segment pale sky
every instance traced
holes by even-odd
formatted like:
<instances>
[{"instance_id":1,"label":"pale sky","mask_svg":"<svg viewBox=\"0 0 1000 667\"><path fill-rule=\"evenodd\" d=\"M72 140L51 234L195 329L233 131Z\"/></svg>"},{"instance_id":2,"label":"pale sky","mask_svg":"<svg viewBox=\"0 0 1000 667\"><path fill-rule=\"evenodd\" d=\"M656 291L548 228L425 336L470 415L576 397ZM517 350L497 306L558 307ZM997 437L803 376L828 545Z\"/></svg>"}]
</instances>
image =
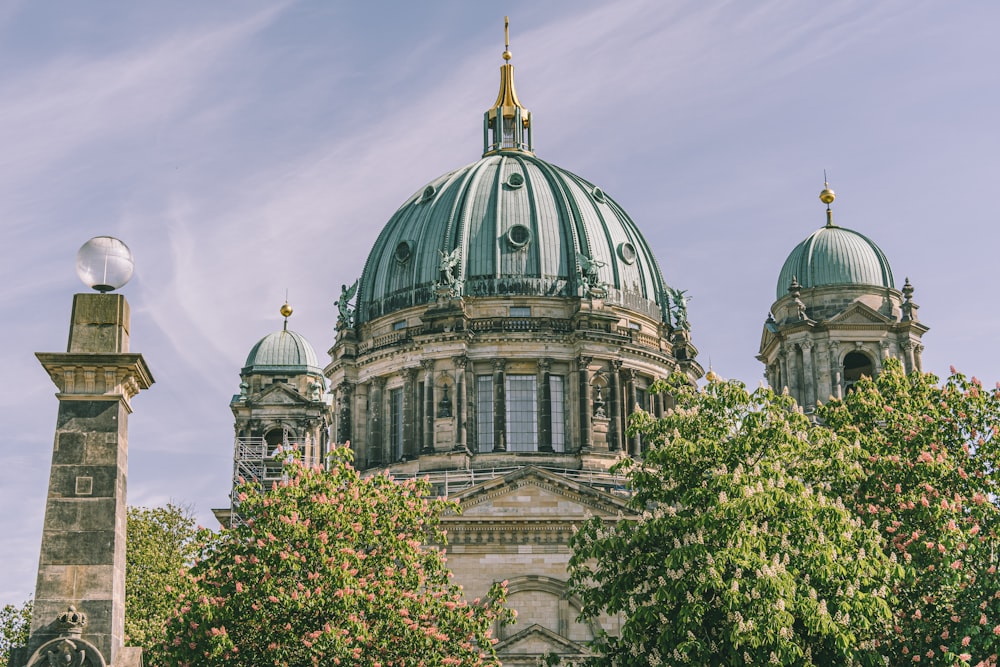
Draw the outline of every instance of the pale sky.
<instances>
[{"instance_id":1,"label":"pale sky","mask_svg":"<svg viewBox=\"0 0 1000 667\"><path fill-rule=\"evenodd\" d=\"M7 434L0 442L0 535L0 603L19 603L33 593L57 404L54 387L33 353L65 351L72 295L84 289L74 274L75 252L89 237L108 234L124 239L136 255L136 276L123 290L132 305L132 350L143 353L157 383L132 401L128 501L133 505L188 504L211 526L210 508L227 505L234 436L229 406L247 352L258 339L282 326L278 310L288 289L293 328L311 340L323 364L333 343L339 287L356 279L380 229L403 200L440 174L480 158L482 113L496 98L503 45L503 13L509 14L518 94L532 112L537 156L585 177L616 199L642 228L670 285L689 291L693 340L705 367L756 386L764 368L754 359L781 265L791 248L826 221L819 197L825 168L836 193L835 222L871 237L888 255L898 286L909 276L926 326L925 369L946 375L950 364L991 384L1000 379L1000 310L996 309L997 185L1000 181L999 4L984 2L733 2L648 0L547 2L300 2L44 3L10 0L0 5L0 268L7 325L0 330L0 420Z\"/></svg>"}]
</instances>

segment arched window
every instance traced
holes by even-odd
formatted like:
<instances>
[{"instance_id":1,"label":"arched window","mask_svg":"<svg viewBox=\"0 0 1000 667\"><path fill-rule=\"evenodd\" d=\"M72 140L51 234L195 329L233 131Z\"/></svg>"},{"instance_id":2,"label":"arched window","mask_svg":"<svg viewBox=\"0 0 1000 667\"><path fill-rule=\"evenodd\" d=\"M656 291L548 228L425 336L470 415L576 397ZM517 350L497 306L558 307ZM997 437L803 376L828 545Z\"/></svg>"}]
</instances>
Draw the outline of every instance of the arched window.
<instances>
[{"instance_id":1,"label":"arched window","mask_svg":"<svg viewBox=\"0 0 1000 667\"><path fill-rule=\"evenodd\" d=\"M855 351L847 354L844 359L843 364L843 376L845 389L848 393L853 390L853 385L863 377L861 376L874 377L874 373L872 360L865 354L860 352Z\"/></svg>"}]
</instances>

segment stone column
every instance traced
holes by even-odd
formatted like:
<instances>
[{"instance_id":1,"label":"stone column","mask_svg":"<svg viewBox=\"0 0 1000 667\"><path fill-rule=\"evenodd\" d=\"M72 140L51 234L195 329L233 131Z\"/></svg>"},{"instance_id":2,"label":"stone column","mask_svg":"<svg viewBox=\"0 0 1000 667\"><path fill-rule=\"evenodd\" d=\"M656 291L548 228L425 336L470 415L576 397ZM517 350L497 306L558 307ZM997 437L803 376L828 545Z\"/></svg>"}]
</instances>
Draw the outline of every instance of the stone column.
<instances>
[{"instance_id":1,"label":"stone column","mask_svg":"<svg viewBox=\"0 0 1000 667\"><path fill-rule=\"evenodd\" d=\"M356 455L358 467L367 467L370 463L368 457L368 449L367 444L370 440L370 425L367 411L369 395L371 391L370 381L355 384L353 395L353 400L351 408L352 414L351 418L354 438L352 442L352 449Z\"/></svg>"},{"instance_id":2,"label":"stone column","mask_svg":"<svg viewBox=\"0 0 1000 667\"><path fill-rule=\"evenodd\" d=\"M423 411L424 415L422 446L422 453L426 454L433 453L434 449L434 419L435 411L433 377L433 371L435 363L433 359L426 359L422 361L422 366L424 370L424 407Z\"/></svg>"},{"instance_id":3,"label":"stone column","mask_svg":"<svg viewBox=\"0 0 1000 667\"><path fill-rule=\"evenodd\" d=\"M665 411L664 402L665 404L665 395L662 391L652 395L654 403L653 402L654 416L658 419L663 418Z\"/></svg>"},{"instance_id":4,"label":"stone column","mask_svg":"<svg viewBox=\"0 0 1000 667\"><path fill-rule=\"evenodd\" d=\"M778 361L780 372L780 377L775 389L779 394L787 388L790 392L788 368L788 352L783 348L778 351Z\"/></svg>"},{"instance_id":5,"label":"stone column","mask_svg":"<svg viewBox=\"0 0 1000 667\"><path fill-rule=\"evenodd\" d=\"M623 412L620 376L623 361L614 358L611 362L610 385L610 402L611 426L609 436L609 451L618 451L622 449L623 433L623 423L622 418Z\"/></svg>"},{"instance_id":6,"label":"stone column","mask_svg":"<svg viewBox=\"0 0 1000 667\"><path fill-rule=\"evenodd\" d=\"M551 364L549 359L542 358L538 362L537 384L539 388L539 422L540 426L539 439L539 451L553 452L552 439L552 417L551 402L550 371Z\"/></svg>"},{"instance_id":7,"label":"stone column","mask_svg":"<svg viewBox=\"0 0 1000 667\"><path fill-rule=\"evenodd\" d=\"M913 348L915 369L918 373L923 373L922 366L922 351L924 350L924 346L921 344L914 344Z\"/></svg>"},{"instance_id":8,"label":"stone column","mask_svg":"<svg viewBox=\"0 0 1000 667\"><path fill-rule=\"evenodd\" d=\"M803 392L804 406L810 409L814 408L816 403L816 382L812 359L812 353L813 343L807 340L800 343L799 347L802 353L803 359Z\"/></svg>"},{"instance_id":9,"label":"stone column","mask_svg":"<svg viewBox=\"0 0 1000 667\"><path fill-rule=\"evenodd\" d=\"M836 340L831 340L829 349L831 373L832 395L837 399L842 399L843 395L843 387L842 366L840 360L840 342Z\"/></svg>"},{"instance_id":10,"label":"stone column","mask_svg":"<svg viewBox=\"0 0 1000 667\"><path fill-rule=\"evenodd\" d=\"M403 404L403 433L405 441L403 445L404 455L410 458L416 458L420 452L420 444L422 432L418 417L419 394L418 389L418 368L414 367L404 371Z\"/></svg>"},{"instance_id":11,"label":"stone column","mask_svg":"<svg viewBox=\"0 0 1000 667\"><path fill-rule=\"evenodd\" d=\"M916 366L915 362L914 345L913 340L907 340L902 343L901 346L903 350L904 369L907 374L912 373Z\"/></svg>"},{"instance_id":12,"label":"stone column","mask_svg":"<svg viewBox=\"0 0 1000 667\"><path fill-rule=\"evenodd\" d=\"M33 664L43 664L44 654L69 626L82 630L81 638L73 640L94 664L98 664L96 652L111 666L130 660L141 660L141 649L124 648L125 557L128 424L132 398L154 382L141 354L129 352L130 309L123 294L79 294L74 297L71 327L67 353L40 353L36 355L58 389L59 403L30 634L25 657L41 652ZM66 613L71 605L78 613Z\"/></svg>"},{"instance_id":13,"label":"stone column","mask_svg":"<svg viewBox=\"0 0 1000 667\"><path fill-rule=\"evenodd\" d=\"M465 382L466 368L468 364L468 358L463 355L453 357L454 368L456 409L455 413L457 421L456 428L456 449L468 449L467 429L468 411L468 401L465 396Z\"/></svg>"},{"instance_id":14,"label":"stone column","mask_svg":"<svg viewBox=\"0 0 1000 667\"><path fill-rule=\"evenodd\" d=\"M582 355L577 359L579 374L580 409L580 438L579 447L580 451L588 451L592 450L591 415L590 376L589 365L592 361L592 357Z\"/></svg>"},{"instance_id":15,"label":"stone column","mask_svg":"<svg viewBox=\"0 0 1000 667\"><path fill-rule=\"evenodd\" d=\"M636 409L637 403L637 388L636 384L637 376L637 371L634 369L627 369L628 379L628 402L627 411L630 415ZM637 434L629 438L629 445L630 453L633 457L637 457L641 455L641 441Z\"/></svg>"},{"instance_id":16,"label":"stone column","mask_svg":"<svg viewBox=\"0 0 1000 667\"><path fill-rule=\"evenodd\" d=\"M493 451L500 452L506 451L506 412L505 389L505 368L506 360L501 358L492 359L493 373L493 394L494 408L493 412L494 422L494 444Z\"/></svg>"},{"instance_id":17,"label":"stone column","mask_svg":"<svg viewBox=\"0 0 1000 667\"><path fill-rule=\"evenodd\" d=\"M338 395L338 406L339 404L337 427L337 436L338 444L346 443L352 440L353 436L351 428L351 404L354 391L354 385L348 382L344 382L339 386Z\"/></svg>"},{"instance_id":18,"label":"stone column","mask_svg":"<svg viewBox=\"0 0 1000 667\"><path fill-rule=\"evenodd\" d=\"M803 396L801 391L800 380L801 371L798 361L798 356L799 350L797 344L790 344L789 354L787 358L788 374L787 383L789 387L789 391L799 405L803 404Z\"/></svg>"}]
</instances>

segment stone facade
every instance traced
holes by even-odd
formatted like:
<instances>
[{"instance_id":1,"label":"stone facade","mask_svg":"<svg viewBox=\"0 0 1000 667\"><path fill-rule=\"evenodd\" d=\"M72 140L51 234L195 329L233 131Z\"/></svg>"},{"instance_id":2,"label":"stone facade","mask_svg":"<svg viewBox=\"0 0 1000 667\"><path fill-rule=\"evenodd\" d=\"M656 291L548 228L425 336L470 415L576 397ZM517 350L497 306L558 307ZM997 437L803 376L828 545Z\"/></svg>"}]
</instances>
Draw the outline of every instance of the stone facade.
<instances>
[{"instance_id":1,"label":"stone facade","mask_svg":"<svg viewBox=\"0 0 1000 667\"><path fill-rule=\"evenodd\" d=\"M766 367L765 373L769 386L787 390L807 413L813 411L818 403L841 397L862 375L875 376L880 371L884 359L891 357L900 359L906 372L921 371L922 335L929 329L917 320L916 306L912 301L913 290L907 281L903 292L893 288L864 285L834 285L806 288L794 283L789 286L789 293L773 304L770 318L765 322L758 358Z\"/></svg>"}]
</instances>

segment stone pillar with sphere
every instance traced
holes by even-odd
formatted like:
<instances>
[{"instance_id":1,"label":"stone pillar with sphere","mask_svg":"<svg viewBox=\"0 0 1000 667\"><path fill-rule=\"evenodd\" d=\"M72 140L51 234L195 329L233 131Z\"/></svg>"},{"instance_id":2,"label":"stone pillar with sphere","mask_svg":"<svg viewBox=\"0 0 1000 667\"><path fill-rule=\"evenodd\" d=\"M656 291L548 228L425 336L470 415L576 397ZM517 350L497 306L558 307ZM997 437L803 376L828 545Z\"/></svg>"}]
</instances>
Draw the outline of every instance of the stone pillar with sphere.
<instances>
[{"instance_id":1,"label":"stone pillar with sphere","mask_svg":"<svg viewBox=\"0 0 1000 667\"><path fill-rule=\"evenodd\" d=\"M141 649L124 647L126 500L128 437L127 421L133 397L154 381L141 354L129 352L130 310L124 295L112 293L130 279L133 267L132 254L123 242L111 237L98 237L85 244L77 255L77 270L83 282L98 292L74 295L68 346L65 353L37 353L39 360L57 387L59 403L29 642L12 660L13 667L49 665L134 667L142 664Z\"/></svg>"}]
</instances>

